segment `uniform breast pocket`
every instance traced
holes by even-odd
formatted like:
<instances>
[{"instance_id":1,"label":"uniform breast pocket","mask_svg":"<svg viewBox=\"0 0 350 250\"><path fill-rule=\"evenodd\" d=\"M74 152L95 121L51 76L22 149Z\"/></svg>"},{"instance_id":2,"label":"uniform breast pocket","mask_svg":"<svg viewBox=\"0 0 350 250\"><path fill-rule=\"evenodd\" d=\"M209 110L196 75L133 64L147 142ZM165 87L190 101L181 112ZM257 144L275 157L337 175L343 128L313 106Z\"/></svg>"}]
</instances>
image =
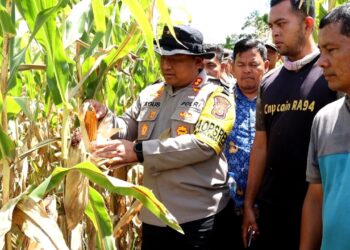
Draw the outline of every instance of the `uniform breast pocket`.
<instances>
[{"instance_id":1,"label":"uniform breast pocket","mask_svg":"<svg viewBox=\"0 0 350 250\"><path fill-rule=\"evenodd\" d=\"M157 109L143 109L137 118L138 124L138 140L145 140L149 139L151 135L155 125L155 121L159 113L159 110Z\"/></svg>"},{"instance_id":2,"label":"uniform breast pocket","mask_svg":"<svg viewBox=\"0 0 350 250\"><path fill-rule=\"evenodd\" d=\"M171 133L172 137L174 137L187 134L192 134L194 130L195 125L198 120L200 113L196 111L190 111L187 109L177 109L173 115L171 117Z\"/></svg>"}]
</instances>

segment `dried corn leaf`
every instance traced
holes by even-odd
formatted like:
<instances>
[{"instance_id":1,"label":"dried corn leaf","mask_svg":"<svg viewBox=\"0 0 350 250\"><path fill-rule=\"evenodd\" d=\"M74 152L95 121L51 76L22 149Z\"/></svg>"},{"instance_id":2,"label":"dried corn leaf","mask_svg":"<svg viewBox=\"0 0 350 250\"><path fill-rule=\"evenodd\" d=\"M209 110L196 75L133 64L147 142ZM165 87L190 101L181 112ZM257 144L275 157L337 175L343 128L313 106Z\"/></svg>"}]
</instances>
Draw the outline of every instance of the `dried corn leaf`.
<instances>
[{"instance_id":1,"label":"dried corn leaf","mask_svg":"<svg viewBox=\"0 0 350 250\"><path fill-rule=\"evenodd\" d=\"M135 216L136 215L138 214L142 207L143 206L141 202L137 200L135 200L131 207L128 210L119 221L114 229L114 230L113 234L115 238L119 238L123 232L123 228L128 225Z\"/></svg>"},{"instance_id":2,"label":"dried corn leaf","mask_svg":"<svg viewBox=\"0 0 350 250\"><path fill-rule=\"evenodd\" d=\"M57 221L58 215L56 203L56 197L53 195L49 195L43 200L39 202L40 206L47 212L47 215L55 221ZM39 243L27 237L26 237L24 241L25 249L30 250L41 250L43 249Z\"/></svg>"},{"instance_id":3,"label":"dried corn leaf","mask_svg":"<svg viewBox=\"0 0 350 250\"><path fill-rule=\"evenodd\" d=\"M49 217L50 217L55 221L57 221L58 217L57 204L56 196L54 195L48 195L45 199L40 202L40 204L47 213Z\"/></svg>"},{"instance_id":4,"label":"dried corn leaf","mask_svg":"<svg viewBox=\"0 0 350 250\"><path fill-rule=\"evenodd\" d=\"M0 211L0 249L3 249L5 242L5 236L10 230L12 226L12 224L13 212L17 204L29 191L29 189L23 193L7 202L8 203L4 204Z\"/></svg>"},{"instance_id":5,"label":"dried corn leaf","mask_svg":"<svg viewBox=\"0 0 350 250\"><path fill-rule=\"evenodd\" d=\"M43 209L36 203L32 200L28 198L24 198L24 199L17 203L16 207L13 213L13 224L18 225L25 235L39 244L46 249L68 249L62 234L56 222L49 217L44 209Z\"/></svg>"},{"instance_id":6,"label":"dried corn leaf","mask_svg":"<svg viewBox=\"0 0 350 250\"><path fill-rule=\"evenodd\" d=\"M82 224L78 224L71 232L70 239L70 249L73 250L82 250L84 245L83 238L84 232L84 228Z\"/></svg>"}]
</instances>

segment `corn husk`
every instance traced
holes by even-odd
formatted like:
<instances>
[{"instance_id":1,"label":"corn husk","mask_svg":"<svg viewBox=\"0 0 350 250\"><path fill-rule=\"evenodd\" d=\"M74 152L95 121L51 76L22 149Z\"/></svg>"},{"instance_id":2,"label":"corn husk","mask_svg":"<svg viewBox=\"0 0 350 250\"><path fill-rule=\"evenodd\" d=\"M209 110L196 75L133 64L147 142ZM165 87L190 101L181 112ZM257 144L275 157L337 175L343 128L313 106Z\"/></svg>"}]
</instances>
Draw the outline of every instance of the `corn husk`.
<instances>
[{"instance_id":1,"label":"corn husk","mask_svg":"<svg viewBox=\"0 0 350 250\"><path fill-rule=\"evenodd\" d=\"M89 180L77 170L71 170L66 177L64 197L64 205L66 216L67 224L67 228L70 230L74 229L81 220L84 214L85 209L87 205L88 201ZM71 145L69 152L68 167L71 167L75 165L84 160L85 155L85 151L81 142L78 147L72 147Z\"/></svg>"}]
</instances>

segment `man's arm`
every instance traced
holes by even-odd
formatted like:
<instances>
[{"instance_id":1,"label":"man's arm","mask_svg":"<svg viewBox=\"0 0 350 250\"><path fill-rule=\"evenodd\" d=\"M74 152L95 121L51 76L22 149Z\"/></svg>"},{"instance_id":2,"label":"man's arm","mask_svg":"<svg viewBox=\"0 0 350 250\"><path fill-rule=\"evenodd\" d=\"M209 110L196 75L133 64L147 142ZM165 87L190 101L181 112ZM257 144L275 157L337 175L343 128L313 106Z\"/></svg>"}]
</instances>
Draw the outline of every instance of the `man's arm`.
<instances>
[{"instance_id":1,"label":"man's arm","mask_svg":"<svg viewBox=\"0 0 350 250\"><path fill-rule=\"evenodd\" d=\"M267 145L267 138L266 131L257 131L255 137L251 152L249 168L247 186L245 197L244 206L244 212L242 228L243 238L245 246L247 248L247 239L248 229L250 225L256 231L258 231L258 226L256 222L255 214L253 208L254 202L261 185L263 178L265 170L266 165Z\"/></svg>"},{"instance_id":2,"label":"man's arm","mask_svg":"<svg viewBox=\"0 0 350 250\"><path fill-rule=\"evenodd\" d=\"M320 247L322 236L322 205L323 195L322 184L318 183L316 184L310 183L308 189L304 202L302 214L300 250L316 249L320 249Z\"/></svg>"},{"instance_id":3,"label":"man's arm","mask_svg":"<svg viewBox=\"0 0 350 250\"><path fill-rule=\"evenodd\" d=\"M318 148L319 122L320 120L317 114L312 124L308 155L307 163L306 180L310 183L308 189L304 202L302 214L300 249L302 250L313 249L320 249L321 240L322 236L322 213L323 193L322 182L320 172L320 168L318 160Z\"/></svg>"}]
</instances>

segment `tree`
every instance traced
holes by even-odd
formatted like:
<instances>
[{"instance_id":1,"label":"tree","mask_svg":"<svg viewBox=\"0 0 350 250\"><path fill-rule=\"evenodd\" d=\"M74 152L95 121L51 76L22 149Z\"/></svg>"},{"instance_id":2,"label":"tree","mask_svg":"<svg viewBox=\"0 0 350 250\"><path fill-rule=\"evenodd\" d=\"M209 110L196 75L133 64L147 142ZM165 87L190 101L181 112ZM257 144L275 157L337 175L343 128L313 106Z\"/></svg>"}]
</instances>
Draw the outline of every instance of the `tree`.
<instances>
[{"instance_id":1,"label":"tree","mask_svg":"<svg viewBox=\"0 0 350 250\"><path fill-rule=\"evenodd\" d=\"M265 40L268 34L269 27L268 26L268 14L259 15L261 14L257 10L252 12L245 18L245 21L242 27L242 31L246 30L249 32L246 32L252 36L252 37L257 38L264 40Z\"/></svg>"},{"instance_id":2,"label":"tree","mask_svg":"<svg viewBox=\"0 0 350 250\"><path fill-rule=\"evenodd\" d=\"M268 15L266 14L260 15L258 11L252 11L245 19L245 21L241 29L243 31L239 34L232 34L226 37L225 43L223 45L224 47L229 49L233 49L235 43L239 40L246 37L258 38L264 40L266 40L266 38L268 34L269 29L267 23Z\"/></svg>"}]
</instances>

